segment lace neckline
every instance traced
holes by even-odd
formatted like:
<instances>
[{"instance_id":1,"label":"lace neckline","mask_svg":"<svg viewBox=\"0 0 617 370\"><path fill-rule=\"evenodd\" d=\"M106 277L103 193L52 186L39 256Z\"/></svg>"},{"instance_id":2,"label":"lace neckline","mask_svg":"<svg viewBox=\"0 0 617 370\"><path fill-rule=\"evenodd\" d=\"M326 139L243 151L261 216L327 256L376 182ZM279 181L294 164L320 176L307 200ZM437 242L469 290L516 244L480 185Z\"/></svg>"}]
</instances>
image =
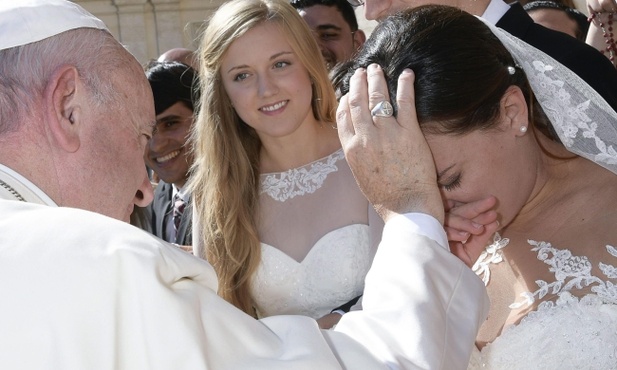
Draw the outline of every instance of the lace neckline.
<instances>
[{"instance_id":1,"label":"lace neckline","mask_svg":"<svg viewBox=\"0 0 617 370\"><path fill-rule=\"evenodd\" d=\"M609 279L617 279L617 267L602 262L598 262L598 268L606 278L606 280L592 274L592 264L586 256L577 256L572 254L570 250L564 249L557 249L547 242L528 240L531 250L537 253L537 258L549 266L549 271L554 272L555 282L549 282L542 280L537 280L538 289L533 292L522 292L520 300L511 304L509 309L515 309L531 306L537 299L541 299L549 293L557 295L559 302L564 297L572 296L570 292L575 289L581 289L591 286L591 291L605 303L617 304L617 284L612 283ZM490 278L490 265L503 262L503 249L508 245L509 239L503 238L496 232L493 243L489 245L481 255L472 268L475 273L482 278L483 282L488 285ZM612 257L617 257L617 248L606 244L605 249ZM553 306L553 302L543 302L540 306Z\"/></svg>"},{"instance_id":2,"label":"lace neckline","mask_svg":"<svg viewBox=\"0 0 617 370\"><path fill-rule=\"evenodd\" d=\"M337 162L344 158L343 149L339 149L326 157L325 157L300 167L277 173L260 174L261 184L260 194L266 194L276 201L283 202L289 199L306 194L313 193L321 187L329 174L338 171Z\"/></svg>"}]
</instances>

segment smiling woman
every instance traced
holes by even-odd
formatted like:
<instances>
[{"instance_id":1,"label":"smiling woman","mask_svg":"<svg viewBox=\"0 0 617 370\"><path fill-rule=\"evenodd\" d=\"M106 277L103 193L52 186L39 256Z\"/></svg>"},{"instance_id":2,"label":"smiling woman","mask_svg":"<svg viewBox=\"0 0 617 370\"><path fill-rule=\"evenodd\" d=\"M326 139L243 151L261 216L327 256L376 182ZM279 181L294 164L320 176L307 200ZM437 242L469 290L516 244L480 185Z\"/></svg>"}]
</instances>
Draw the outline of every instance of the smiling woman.
<instances>
[{"instance_id":1,"label":"smiling woman","mask_svg":"<svg viewBox=\"0 0 617 370\"><path fill-rule=\"evenodd\" d=\"M191 134L196 157L189 185L194 197L194 245L196 254L209 260L217 271L220 280L219 294L249 314L260 317L278 314L302 314L318 319L322 327L329 328L339 320L340 314L330 312L362 295L365 276L380 238L383 224L357 186L343 155L334 122L335 97L320 50L309 29L297 12L284 0L235 0L224 5L214 14L205 32L200 52L202 90L211 92L202 97L199 116Z\"/></svg>"}]
</instances>

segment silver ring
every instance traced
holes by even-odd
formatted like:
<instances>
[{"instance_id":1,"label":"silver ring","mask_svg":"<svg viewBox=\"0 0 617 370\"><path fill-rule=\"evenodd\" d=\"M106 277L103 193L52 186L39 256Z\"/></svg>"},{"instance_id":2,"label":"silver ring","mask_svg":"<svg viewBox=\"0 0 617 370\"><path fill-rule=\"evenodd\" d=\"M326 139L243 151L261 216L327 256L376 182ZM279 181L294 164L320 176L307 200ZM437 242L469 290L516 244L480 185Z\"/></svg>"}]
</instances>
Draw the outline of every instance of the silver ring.
<instances>
[{"instance_id":1,"label":"silver ring","mask_svg":"<svg viewBox=\"0 0 617 370\"><path fill-rule=\"evenodd\" d=\"M375 117L392 117L393 113L393 107L389 101L383 101L379 102L371 111L371 115Z\"/></svg>"}]
</instances>

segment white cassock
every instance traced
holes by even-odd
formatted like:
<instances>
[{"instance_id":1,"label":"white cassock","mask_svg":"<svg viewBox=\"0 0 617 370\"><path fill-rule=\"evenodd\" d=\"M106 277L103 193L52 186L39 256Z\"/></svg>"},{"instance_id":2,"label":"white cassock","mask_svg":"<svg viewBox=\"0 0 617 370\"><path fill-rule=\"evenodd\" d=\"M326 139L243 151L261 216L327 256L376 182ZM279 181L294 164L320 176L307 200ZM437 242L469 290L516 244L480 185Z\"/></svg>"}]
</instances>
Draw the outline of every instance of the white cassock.
<instances>
[{"instance_id":1,"label":"white cassock","mask_svg":"<svg viewBox=\"0 0 617 370\"><path fill-rule=\"evenodd\" d=\"M482 281L447 250L444 231L434 218L421 214L395 217L386 224L382 241L366 281L362 310L345 314L334 330L321 331L313 319L300 316L281 316L255 320L217 296L217 278L209 264L131 225L87 211L58 207L39 189L20 175L0 164L0 369L149 369L311 369L466 369L477 331L486 316L488 301Z\"/></svg>"}]
</instances>

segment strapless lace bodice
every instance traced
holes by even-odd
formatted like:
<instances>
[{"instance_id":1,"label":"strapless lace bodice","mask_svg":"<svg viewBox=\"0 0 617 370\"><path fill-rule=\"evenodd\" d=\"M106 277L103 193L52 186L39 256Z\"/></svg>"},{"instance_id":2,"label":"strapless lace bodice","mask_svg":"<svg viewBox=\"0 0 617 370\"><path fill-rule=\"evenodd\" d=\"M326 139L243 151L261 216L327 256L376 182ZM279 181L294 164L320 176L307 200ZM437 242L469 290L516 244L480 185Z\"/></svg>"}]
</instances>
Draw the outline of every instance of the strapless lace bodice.
<instances>
[{"instance_id":1,"label":"strapless lace bodice","mask_svg":"<svg viewBox=\"0 0 617 370\"><path fill-rule=\"evenodd\" d=\"M362 294L365 276L370 266L369 226L365 225L351 225L330 232L320 239L301 262L298 262L276 248L262 243L262 262L253 280L252 289L256 302L259 316L264 317L279 314L302 314L315 318L319 318L354 297Z\"/></svg>"},{"instance_id":2,"label":"strapless lace bodice","mask_svg":"<svg viewBox=\"0 0 617 370\"><path fill-rule=\"evenodd\" d=\"M299 314L319 318L362 294L365 278L380 237L383 224L359 189L341 148L329 155L300 167L277 173L265 173L260 176L259 233L261 244L261 262L251 280L251 290L259 317L284 314Z\"/></svg>"},{"instance_id":3,"label":"strapless lace bodice","mask_svg":"<svg viewBox=\"0 0 617 370\"><path fill-rule=\"evenodd\" d=\"M469 369L513 369L527 370L531 369L590 370L602 370L617 369L617 305L603 303L596 295L587 295L581 300L568 294L562 294L557 303L547 302L528 315L517 325L509 328L493 342L484 347L482 351L473 354Z\"/></svg>"},{"instance_id":4,"label":"strapless lace bodice","mask_svg":"<svg viewBox=\"0 0 617 370\"><path fill-rule=\"evenodd\" d=\"M556 248L549 243L529 240L529 244L539 260L543 262L554 277L552 281L536 279L537 290L523 293L512 302L510 309L516 309L540 302L536 310L531 311L516 325L505 328L502 334L482 349L472 354L469 369L596 369L617 369L617 271L617 249L610 245L605 246L601 261L593 262L585 256L577 256L569 251ZM496 235L494 243L488 247L473 269L490 285L490 264L505 263L501 251L509 242ZM556 297L546 301L547 296ZM592 293L581 294L584 290ZM601 272L594 275L593 271ZM597 270L591 269L595 265Z\"/></svg>"}]
</instances>

